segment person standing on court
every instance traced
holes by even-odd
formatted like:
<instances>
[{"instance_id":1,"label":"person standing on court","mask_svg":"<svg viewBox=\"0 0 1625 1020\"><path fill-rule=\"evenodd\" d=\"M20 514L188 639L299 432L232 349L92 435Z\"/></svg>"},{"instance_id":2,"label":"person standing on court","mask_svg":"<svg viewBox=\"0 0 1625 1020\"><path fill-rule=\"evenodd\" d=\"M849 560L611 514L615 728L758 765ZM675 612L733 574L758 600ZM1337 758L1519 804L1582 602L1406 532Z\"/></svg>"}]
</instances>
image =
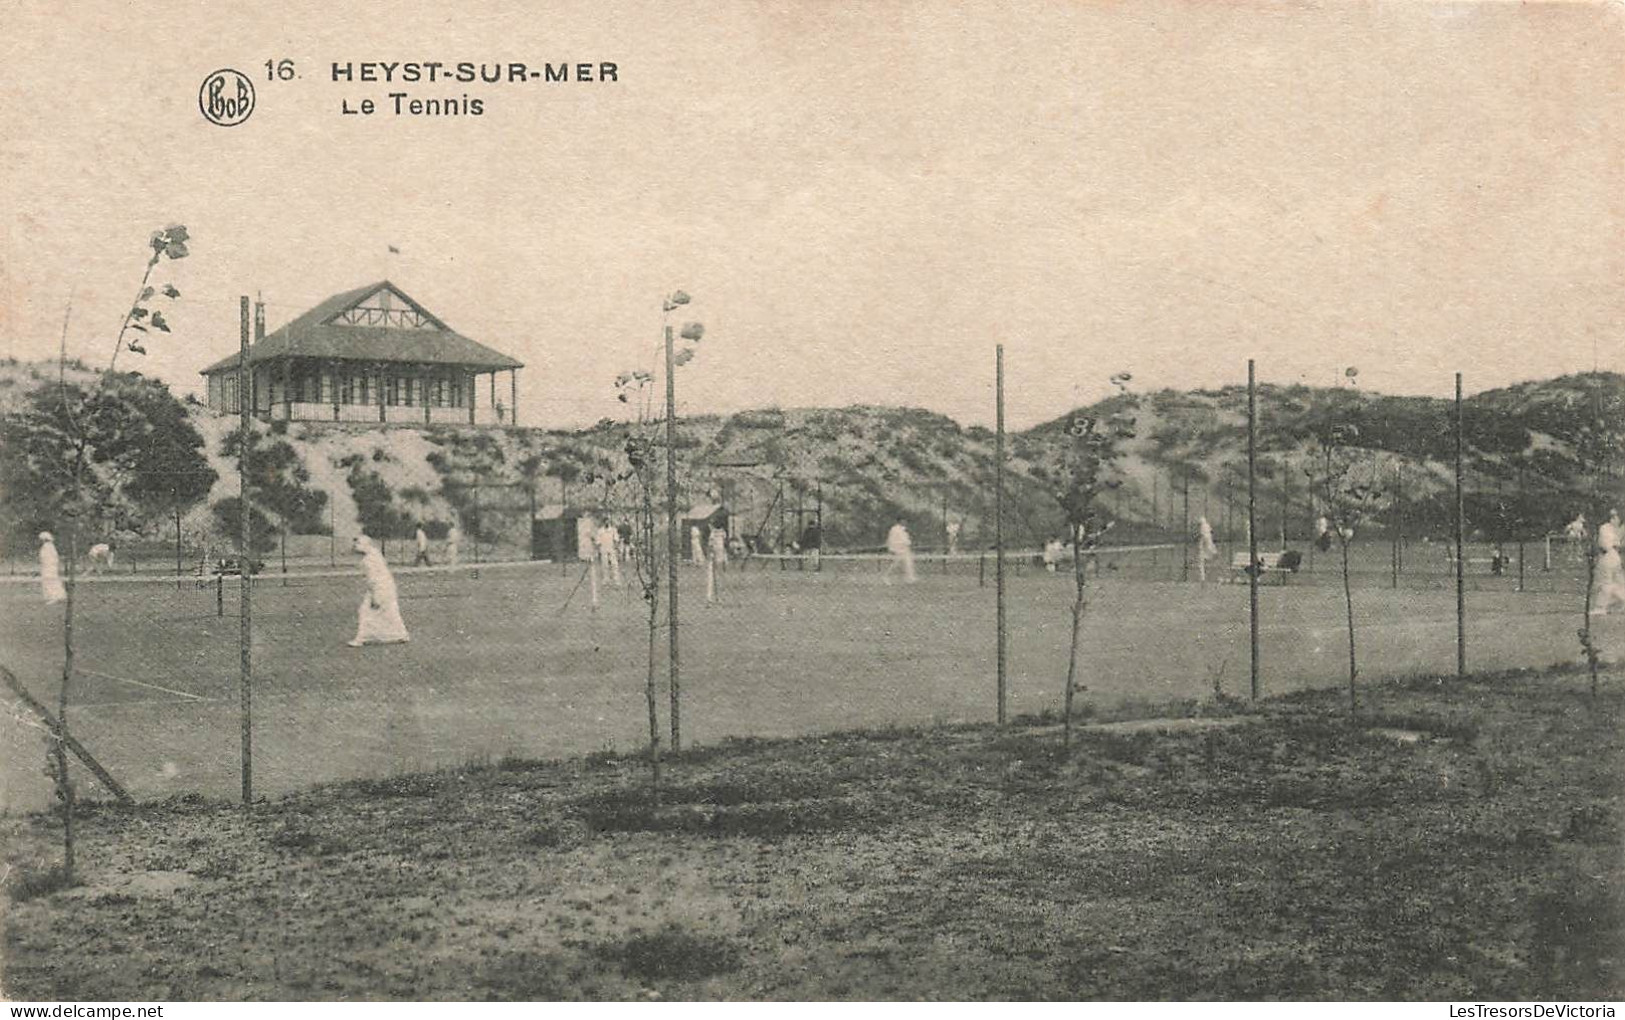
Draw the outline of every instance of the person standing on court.
<instances>
[{"instance_id":1,"label":"person standing on court","mask_svg":"<svg viewBox=\"0 0 1625 1020\"><path fill-rule=\"evenodd\" d=\"M39 562L42 591L45 603L51 605L63 602L66 598L66 592L60 574L60 559L51 533L46 531L39 533Z\"/></svg>"},{"instance_id":2,"label":"person standing on court","mask_svg":"<svg viewBox=\"0 0 1625 1020\"><path fill-rule=\"evenodd\" d=\"M1591 615L1606 616L1616 602L1625 606L1625 565L1622 561L1620 547L1622 538L1620 517L1617 510L1612 513L1609 520L1600 525L1597 532L1597 545L1598 559L1596 563Z\"/></svg>"},{"instance_id":3,"label":"person standing on court","mask_svg":"<svg viewBox=\"0 0 1625 1020\"><path fill-rule=\"evenodd\" d=\"M619 588L623 583L618 550L620 534L617 528L607 521L594 532L593 543L596 556L600 562L605 583Z\"/></svg>"},{"instance_id":4,"label":"person standing on court","mask_svg":"<svg viewBox=\"0 0 1625 1020\"><path fill-rule=\"evenodd\" d=\"M911 537L904 523L899 517L889 531L886 542L890 558L882 575L883 582L890 584L892 571L900 566L902 570L904 583L915 584L916 578L912 553L912 544Z\"/></svg>"},{"instance_id":5,"label":"person standing on court","mask_svg":"<svg viewBox=\"0 0 1625 1020\"><path fill-rule=\"evenodd\" d=\"M1218 551L1213 535L1212 526L1204 515L1199 520L1198 530L1199 534L1197 554L1198 574L1199 581L1206 582L1206 566L1207 560L1217 555Z\"/></svg>"},{"instance_id":6,"label":"person standing on court","mask_svg":"<svg viewBox=\"0 0 1625 1020\"><path fill-rule=\"evenodd\" d=\"M1315 523L1315 531L1316 535L1315 546L1320 552L1329 552L1336 535L1327 517L1319 516Z\"/></svg>"},{"instance_id":7,"label":"person standing on court","mask_svg":"<svg viewBox=\"0 0 1625 1020\"><path fill-rule=\"evenodd\" d=\"M382 555L366 536L358 536L354 541L353 550L361 559L362 571L367 583L367 592L359 605L357 633L348 644L352 647L374 644L406 643L409 637L400 613L397 590L391 573Z\"/></svg>"},{"instance_id":8,"label":"person standing on court","mask_svg":"<svg viewBox=\"0 0 1625 1020\"><path fill-rule=\"evenodd\" d=\"M429 545L426 533L421 522L416 525L415 539L416 545L416 555L412 566L432 566L428 552Z\"/></svg>"},{"instance_id":9,"label":"person standing on court","mask_svg":"<svg viewBox=\"0 0 1625 1020\"><path fill-rule=\"evenodd\" d=\"M708 541L711 561L719 567L725 567L729 559L728 546L728 537L725 529L713 526Z\"/></svg>"}]
</instances>

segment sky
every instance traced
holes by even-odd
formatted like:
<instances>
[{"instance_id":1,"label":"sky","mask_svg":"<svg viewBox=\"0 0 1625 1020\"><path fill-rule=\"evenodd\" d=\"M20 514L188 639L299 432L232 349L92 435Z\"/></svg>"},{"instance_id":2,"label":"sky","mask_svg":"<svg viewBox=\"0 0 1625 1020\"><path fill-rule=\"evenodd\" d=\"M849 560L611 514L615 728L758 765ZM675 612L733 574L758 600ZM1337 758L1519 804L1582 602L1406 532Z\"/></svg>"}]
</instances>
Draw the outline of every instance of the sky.
<instances>
[{"instance_id":1,"label":"sky","mask_svg":"<svg viewBox=\"0 0 1625 1020\"><path fill-rule=\"evenodd\" d=\"M200 368L237 349L238 295L262 295L272 329L329 295L386 277L458 331L527 363L519 377L521 422L570 428L620 413L612 381L625 368L650 367L662 333L661 296L681 287L707 334L678 380L682 412L877 402L929 407L967 424L992 424L995 344L1005 345L1008 422L1023 428L1105 394L1113 372L1132 371L1137 389L1242 383L1251 357L1263 382L1337 384L1352 365L1365 389L1445 396L1462 370L1469 392L1597 367L1625 372L1625 5L1476 3L872 2L273 4L58 4L25 0L9 5L0 50L0 353L28 360L55 357L68 307L68 352L103 365L140 279L152 229L182 222L194 237L190 257L158 270L183 293L166 335L134 366L196 393ZM617 82L396 85L331 80L333 61L615 62ZM255 79L257 108L235 128L205 122L196 99L204 77L228 66ZM388 92L484 102L482 116L414 117L390 113ZM266 60L293 60L298 79L267 81ZM343 115L370 97L380 113Z\"/></svg>"}]
</instances>

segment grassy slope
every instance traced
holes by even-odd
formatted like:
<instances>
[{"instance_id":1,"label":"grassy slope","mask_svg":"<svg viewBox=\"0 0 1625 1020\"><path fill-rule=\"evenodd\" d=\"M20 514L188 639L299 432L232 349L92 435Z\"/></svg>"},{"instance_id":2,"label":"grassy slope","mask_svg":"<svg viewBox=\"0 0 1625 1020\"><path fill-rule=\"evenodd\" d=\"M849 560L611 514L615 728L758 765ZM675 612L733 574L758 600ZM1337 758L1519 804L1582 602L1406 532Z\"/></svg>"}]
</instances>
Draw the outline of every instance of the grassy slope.
<instances>
[{"instance_id":1,"label":"grassy slope","mask_svg":"<svg viewBox=\"0 0 1625 1020\"><path fill-rule=\"evenodd\" d=\"M94 813L81 828L86 886L15 901L6 914L4 989L13 998L1032 998L1616 998L1625 993L1621 841L1622 691L1617 673L1594 702L1576 675L1527 675L1371 688L1364 704L1376 723L1424 733L1414 744L1348 725L1335 692L1270 700L1235 727L1158 732L1093 730L1063 759L1054 727L927 729L734 744L688 754L670 769L664 800L650 804L643 766L630 760L515 763L331 787L241 810L192 801ZM53 852L48 818L10 820L13 897Z\"/></svg>"},{"instance_id":2,"label":"grassy slope","mask_svg":"<svg viewBox=\"0 0 1625 1020\"><path fill-rule=\"evenodd\" d=\"M746 531L776 540L779 517L775 499L782 476L792 529L797 504L811 517L821 479L826 541L837 548L877 547L895 516L907 518L920 548L941 547L943 510L964 521L963 544L991 541L993 443L991 434L922 409L858 406L839 409L768 409L686 420L682 426L683 502L714 502L725 487ZM393 491L398 509L429 521L450 521L454 509L441 489L444 482L525 483L530 460L539 504L555 503L562 490L549 472L567 460L600 477L623 470L624 427L603 424L580 431L293 425L287 435L318 487L330 492L344 481L338 461L359 453ZM1407 498L1412 502L1447 491L1452 478L1442 439L1448 431L1449 402L1428 398L1394 398L1347 389L1262 386L1260 515L1268 535L1278 524L1282 491L1277 464L1285 455L1290 526L1296 534L1309 526L1300 464L1306 415L1337 404L1365 423L1364 438L1381 452L1372 460L1377 477L1387 479L1395 462L1407 466ZM1230 386L1218 391L1146 393L1140 404L1136 434L1119 465L1124 484L1111 503L1124 522L1157 520L1178 523L1174 475L1190 472L1216 524L1223 492L1241 493L1245 460L1245 389ZM1527 430L1543 458L1530 471L1530 491L1557 491L1569 487L1568 436L1561 434L1587 406L1588 387L1599 381L1608 394L1625 390L1625 377L1571 376L1477 394L1467 402L1474 422L1493 423L1503 416ZM1052 491L1065 450L1064 417L1010 436L1010 538L1033 547L1062 528ZM235 421L192 409L219 479L211 500L235 493L236 464L221 456L221 441ZM54 366L0 362L0 411L14 404L19 394L54 377ZM1469 489L1489 493L1509 470L1502 453L1469 445ZM513 503L507 512L486 514L504 545L520 551L527 540L519 490L487 495ZM579 480L570 485L571 502L588 506L631 501L631 492L608 493L602 483ZM344 537L357 532L347 490L336 495L337 529ZM1469 428L1469 438L1492 442L1495 430L1483 423ZM187 524L193 532L207 527L207 508L198 508ZM1119 533L1129 542L1153 536L1129 525Z\"/></svg>"}]
</instances>

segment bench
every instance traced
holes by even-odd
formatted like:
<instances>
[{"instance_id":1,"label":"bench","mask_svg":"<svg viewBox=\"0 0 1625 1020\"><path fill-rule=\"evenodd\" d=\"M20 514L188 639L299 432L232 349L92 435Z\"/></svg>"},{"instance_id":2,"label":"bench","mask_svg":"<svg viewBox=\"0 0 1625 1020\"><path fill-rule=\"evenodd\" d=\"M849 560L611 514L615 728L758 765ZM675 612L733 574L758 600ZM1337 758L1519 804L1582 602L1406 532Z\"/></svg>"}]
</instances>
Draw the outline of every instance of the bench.
<instances>
[{"instance_id":1,"label":"bench","mask_svg":"<svg viewBox=\"0 0 1625 1020\"><path fill-rule=\"evenodd\" d=\"M225 577L242 574L242 563L239 557L226 557L215 560L212 564L206 559L200 560L195 571L198 587L202 588L222 582ZM251 578L262 573L265 565L263 561L253 560L248 563Z\"/></svg>"},{"instance_id":2,"label":"bench","mask_svg":"<svg viewBox=\"0 0 1625 1020\"><path fill-rule=\"evenodd\" d=\"M1285 583L1285 574L1296 572L1299 558L1292 556L1283 566L1283 559L1289 557L1289 552L1262 552L1258 553L1259 576L1275 572L1282 574L1282 582ZM1250 573L1249 554L1244 551L1233 553L1232 560L1232 569L1245 575Z\"/></svg>"}]
</instances>

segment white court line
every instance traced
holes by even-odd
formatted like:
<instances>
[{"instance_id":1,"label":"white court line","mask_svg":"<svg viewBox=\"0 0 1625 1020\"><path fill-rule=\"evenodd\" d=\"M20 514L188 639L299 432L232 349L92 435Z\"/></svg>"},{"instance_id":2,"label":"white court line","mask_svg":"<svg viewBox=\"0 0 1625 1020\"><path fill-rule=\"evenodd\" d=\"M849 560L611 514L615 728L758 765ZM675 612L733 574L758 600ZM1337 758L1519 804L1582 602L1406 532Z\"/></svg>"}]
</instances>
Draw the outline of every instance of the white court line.
<instances>
[{"instance_id":1,"label":"white court line","mask_svg":"<svg viewBox=\"0 0 1625 1020\"><path fill-rule=\"evenodd\" d=\"M76 667L75 671L83 675L107 679L143 687L195 701L210 700L199 695L137 680L100 672Z\"/></svg>"},{"instance_id":2,"label":"white court line","mask_svg":"<svg viewBox=\"0 0 1625 1020\"><path fill-rule=\"evenodd\" d=\"M87 710L107 708L116 710L136 706L164 705L171 706L190 703L172 698L140 699L120 701L82 702L71 705L76 710ZM195 698L198 703L218 703L223 699L213 698Z\"/></svg>"}]
</instances>

